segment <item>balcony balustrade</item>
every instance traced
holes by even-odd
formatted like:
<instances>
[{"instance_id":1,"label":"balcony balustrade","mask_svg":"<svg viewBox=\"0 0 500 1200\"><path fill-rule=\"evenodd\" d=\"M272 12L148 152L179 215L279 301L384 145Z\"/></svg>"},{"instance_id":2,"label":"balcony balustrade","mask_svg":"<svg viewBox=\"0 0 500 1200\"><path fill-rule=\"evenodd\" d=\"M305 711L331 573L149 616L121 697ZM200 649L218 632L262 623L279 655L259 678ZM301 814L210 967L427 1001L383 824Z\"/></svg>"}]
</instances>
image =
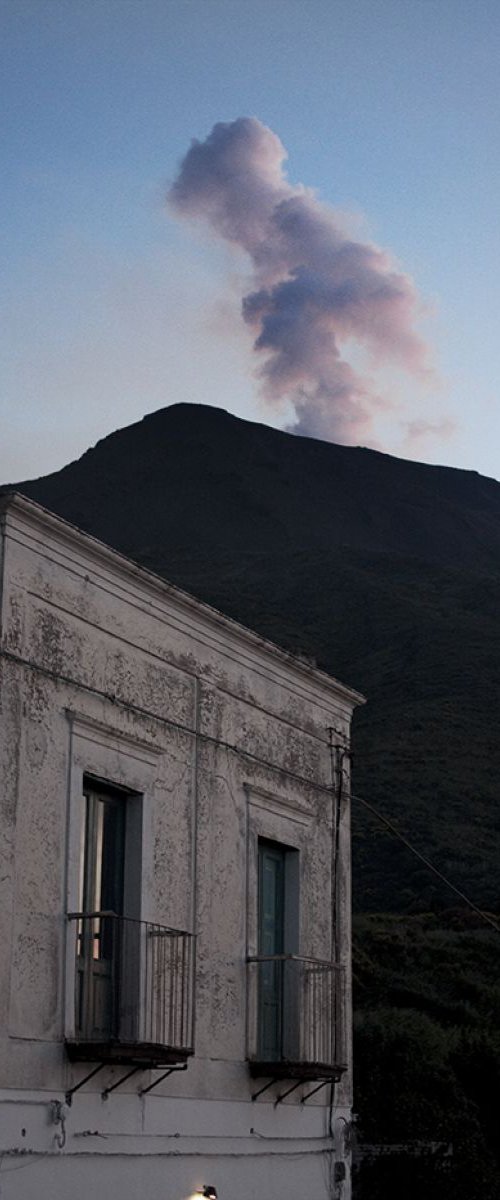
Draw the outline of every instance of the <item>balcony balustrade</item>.
<instances>
[{"instance_id":1,"label":"balcony balustrade","mask_svg":"<svg viewBox=\"0 0 500 1200\"><path fill-rule=\"evenodd\" d=\"M343 968L332 962L294 955L260 955L248 958L248 1036L247 1057L252 1075L309 1080L339 1079L347 1064L345 1006L345 973Z\"/></svg>"},{"instance_id":2,"label":"balcony balustrade","mask_svg":"<svg viewBox=\"0 0 500 1200\"><path fill-rule=\"evenodd\" d=\"M65 1041L69 1057L74 1060L110 1062L146 1066L184 1063L194 1050L194 937L189 933L168 928L155 923L137 920L102 911L69 913L69 920L75 932L75 1033Z\"/></svg>"}]
</instances>

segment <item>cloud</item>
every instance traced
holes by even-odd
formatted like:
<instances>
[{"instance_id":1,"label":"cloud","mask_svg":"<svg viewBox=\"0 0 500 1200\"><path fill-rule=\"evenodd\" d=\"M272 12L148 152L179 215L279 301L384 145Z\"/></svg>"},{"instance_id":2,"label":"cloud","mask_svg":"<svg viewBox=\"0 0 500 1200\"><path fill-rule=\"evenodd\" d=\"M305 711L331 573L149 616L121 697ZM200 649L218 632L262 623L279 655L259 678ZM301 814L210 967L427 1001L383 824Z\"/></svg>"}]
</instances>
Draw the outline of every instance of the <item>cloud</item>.
<instances>
[{"instance_id":1,"label":"cloud","mask_svg":"<svg viewBox=\"0 0 500 1200\"><path fill-rule=\"evenodd\" d=\"M403 426L406 431L406 441L409 448L429 438L445 440L451 438L457 431L457 424L453 419L446 417L432 421L424 419L416 419L405 422Z\"/></svg>"},{"instance_id":2,"label":"cloud","mask_svg":"<svg viewBox=\"0 0 500 1200\"><path fill-rule=\"evenodd\" d=\"M351 443L369 438L372 420L384 403L365 372L356 371L348 360L349 347L358 346L368 358L371 369L392 364L424 382L429 378L426 346L415 329L423 308L412 280L396 268L389 254L375 245L355 239L347 233L344 216L318 200L311 190L289 183L283 170L287 153L276 134L254 118L240 118L230 123L217 123L204 142L193 140L168 195L169 204L178 215L206 222L214 234L250 257L253 270L252 288L242 299L242 317L254 336L254 350L260 361L257 373L266 403L274 405L290 402L295 413L294 432Z\"/></svg>"}]
</instances>

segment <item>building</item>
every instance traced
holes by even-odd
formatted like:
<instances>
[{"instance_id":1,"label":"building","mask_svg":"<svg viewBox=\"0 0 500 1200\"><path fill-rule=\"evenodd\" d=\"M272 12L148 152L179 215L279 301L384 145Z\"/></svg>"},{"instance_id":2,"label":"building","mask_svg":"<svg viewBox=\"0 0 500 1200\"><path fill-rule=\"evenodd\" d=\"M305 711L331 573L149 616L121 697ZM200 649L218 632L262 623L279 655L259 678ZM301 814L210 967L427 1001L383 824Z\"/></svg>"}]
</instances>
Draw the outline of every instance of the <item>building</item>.
<instances>
[{"instance_id":1,"label":"building","mask_svg":"<svg viewBox=\"0 0 500 1200\"><path fill-rule=\"evenodd\" d=\"M351 1084L349 744L351 713L362 698L311 665L279 649L17 494L0 500L1 702L0 763L0 1143L2 1200L85 1200L97 1192L111 1200L182 1200L213 1189L220 1200L350 1199Z\"/></svg>"}]
</instances>

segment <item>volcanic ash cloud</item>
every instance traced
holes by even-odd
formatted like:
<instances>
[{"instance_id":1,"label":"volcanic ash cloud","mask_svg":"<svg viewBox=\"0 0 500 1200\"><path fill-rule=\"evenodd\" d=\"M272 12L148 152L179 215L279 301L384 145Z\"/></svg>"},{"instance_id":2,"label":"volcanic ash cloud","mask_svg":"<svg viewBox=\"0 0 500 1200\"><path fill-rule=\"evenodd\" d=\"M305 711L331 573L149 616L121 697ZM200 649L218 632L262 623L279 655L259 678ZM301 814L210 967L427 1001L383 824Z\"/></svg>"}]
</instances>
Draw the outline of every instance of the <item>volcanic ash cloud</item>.
<instances>
[{"instance_id":1,"label":"volcanic ash cloud","mask_svg":"<svg viewBox=\"0 0 500 1200\"><path fill-rule=\"evenodd\" d=\"M351 443L369 436L371 419L381 402L361 375L356 372L344 356L347 343L362 348L375 368L395 364L418 376L425 375L425 348L414 329L420 306L413 282L395 269L390 256L375 245L353 240L343 232L335 211L302 186L291 186L282 170L287 153L278 137L255 118L240 118L231 123L217 123L204 142L193 141L167 199L178 215L205 221L216 235L247 253L253 268L252 289L242 300L243 318L254 334L254 349L261 359L258 373L267 402L291 401L296 414L294 432Z\"/></svg>"}]
</instances>

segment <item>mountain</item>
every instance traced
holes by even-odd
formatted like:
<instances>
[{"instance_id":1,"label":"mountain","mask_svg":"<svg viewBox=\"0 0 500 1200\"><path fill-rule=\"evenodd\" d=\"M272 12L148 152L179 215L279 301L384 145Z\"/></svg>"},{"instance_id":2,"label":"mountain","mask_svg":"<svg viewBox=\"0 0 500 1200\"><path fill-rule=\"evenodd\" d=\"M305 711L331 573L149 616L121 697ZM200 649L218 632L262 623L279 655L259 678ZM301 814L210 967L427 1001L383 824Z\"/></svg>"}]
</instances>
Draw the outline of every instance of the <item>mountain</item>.
<instances>
[{"instance_id":1,"label":"mountain","mask_svg":"<svg viewBox=\"0 0 500 1200\"><path fill-rule=\"evenodd\" d=\"M368 704L355 718L354 790L394 821L402 832L480 905L500 910L500 743L498 738L500 639L497 616L500 576L500 484L475 473L403 461L368 449L340 446L290 435L238 419L210 406L178 405L166 408L108 436L76 461L50 476L10 485L155 571L288 648L306 654L367 696ZM450 904L445 889L406 849L378 826L354 801L354 899L357 909L414 912Z\"/></svg>"}]
</instances>

